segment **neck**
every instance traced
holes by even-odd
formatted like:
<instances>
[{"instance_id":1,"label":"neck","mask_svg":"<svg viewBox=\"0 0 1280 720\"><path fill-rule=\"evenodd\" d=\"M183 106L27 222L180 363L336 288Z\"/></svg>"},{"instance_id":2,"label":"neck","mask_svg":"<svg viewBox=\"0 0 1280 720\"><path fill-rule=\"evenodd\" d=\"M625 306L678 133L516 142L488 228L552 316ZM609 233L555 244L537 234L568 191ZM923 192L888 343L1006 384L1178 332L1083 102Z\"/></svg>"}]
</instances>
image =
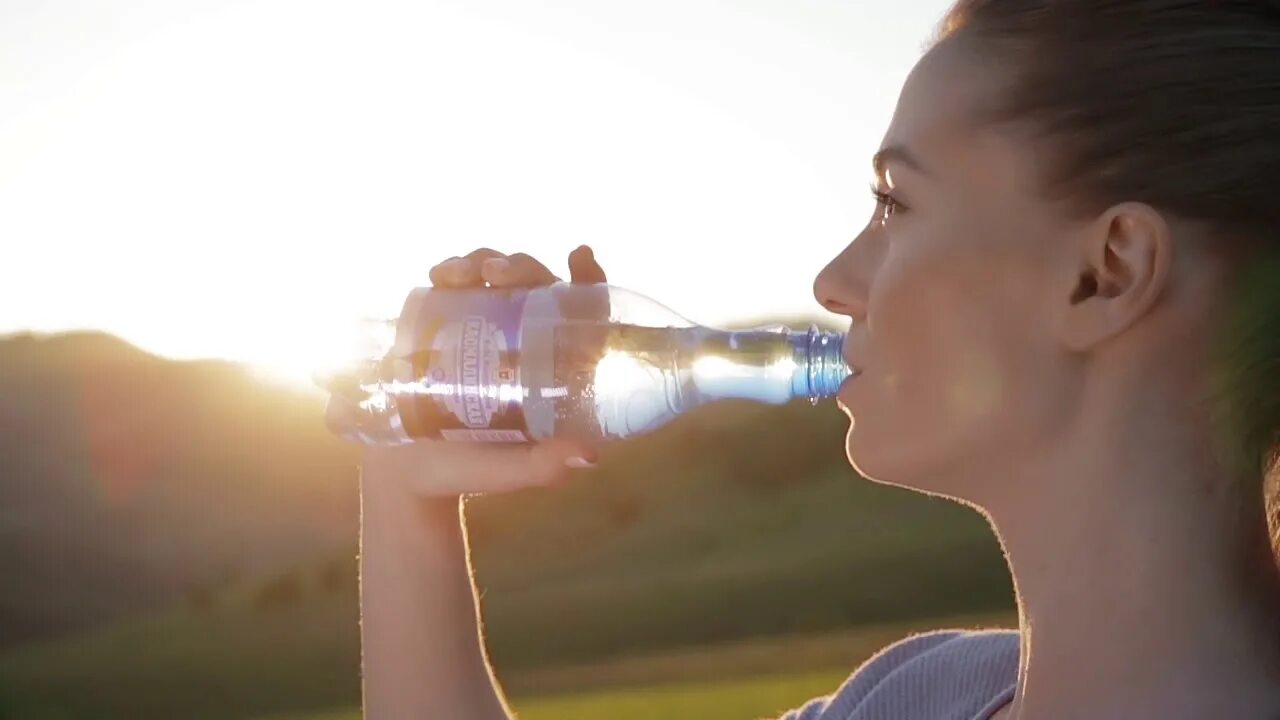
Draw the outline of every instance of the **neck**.
<instances>
[{"instance_id":1,"label":"neck","mask_svg":"<svg viewBox=\"0 0 1280 720\"><path fill-rule=\"evenodd\" d=\"M1093 408L1086 392L1080 423L1056 436L1053 451L1021 466L1006 485L1023 489L982 503L996 528L1010 564L1018 600L1022 647L1017 693L1006 717L1022 720L1123 717L1138 720L1149 718L1262 717L1258 709L1280 712L1280 648L1272 619L1280 605L1266 607L1276 580L1257 483L1231 477L1214 458L1203 423L1170 421L1193 404L1185 394L1157 387L1147 400L1126 405L1098 398Z\"/></svg>"}]
</instances>

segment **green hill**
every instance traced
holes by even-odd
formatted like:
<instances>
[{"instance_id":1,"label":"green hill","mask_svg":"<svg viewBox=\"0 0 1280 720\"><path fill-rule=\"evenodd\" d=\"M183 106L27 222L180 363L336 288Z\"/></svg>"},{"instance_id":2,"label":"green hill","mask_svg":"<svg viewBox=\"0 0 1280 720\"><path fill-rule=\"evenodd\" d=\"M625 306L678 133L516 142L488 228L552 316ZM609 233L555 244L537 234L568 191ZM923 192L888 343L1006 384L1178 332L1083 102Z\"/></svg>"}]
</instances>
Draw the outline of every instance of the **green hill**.
<instances>
[{"instance_id":1,"label":"green hill","mask_svg":"<svg viewBox=\"0 0 1280 720\"><path fill-rule=\"evenodd\" d=\"M240 366L218 362L178 363L154 358L112 337L89 333L47 337L25 335L0 340L0 567L7 584L0 600L0 648L86 628L123 615L169 605L194 587L223 585L351 544L356 529L355 452L327 436L317 419L322 407L318 399L262 385Z\"/></svg>"}]
</instances>

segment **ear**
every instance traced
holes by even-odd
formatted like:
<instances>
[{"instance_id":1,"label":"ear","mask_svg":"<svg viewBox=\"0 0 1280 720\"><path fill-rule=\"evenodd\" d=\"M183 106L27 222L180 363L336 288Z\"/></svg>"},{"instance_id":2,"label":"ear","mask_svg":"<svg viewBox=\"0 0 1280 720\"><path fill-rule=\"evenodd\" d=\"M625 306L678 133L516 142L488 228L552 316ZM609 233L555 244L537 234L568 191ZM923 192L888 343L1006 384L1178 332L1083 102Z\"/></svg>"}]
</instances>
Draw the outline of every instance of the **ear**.
<instances>
[{"instance_id":1,"label":"ear","mask_svg":"<svg viewBox=\"0 0 1280 720\"><path fill-rule=\"evenodd\" d=\"M1079 352L1086 351L1135 324L1153 307L1170 279L1174 248L1170 226L1159 212L1148 204L1129 202L1113 206L1086 227L1074 252L1077 270L1060 328L1062 341L1069 349Z\"/></svg>"}]
</instances>

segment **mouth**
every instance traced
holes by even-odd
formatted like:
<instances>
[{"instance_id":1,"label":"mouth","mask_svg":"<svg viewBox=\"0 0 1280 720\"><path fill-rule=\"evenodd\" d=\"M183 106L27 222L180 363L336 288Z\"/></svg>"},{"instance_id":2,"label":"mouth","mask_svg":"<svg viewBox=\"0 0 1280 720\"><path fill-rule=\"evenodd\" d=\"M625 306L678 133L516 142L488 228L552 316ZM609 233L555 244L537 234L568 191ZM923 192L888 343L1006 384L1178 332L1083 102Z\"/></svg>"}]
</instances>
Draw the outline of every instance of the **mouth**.
<instances>
[{"instance_id":1,"label":"mouth","mask_svg":"<svg viewBox=\"0 0 1280 720\"><path fill-rule=\"evenodd\" d=\"M836 395L838 403L843 407L847 407L847 398L854 381L864 372L859 368L850 363L851 374L842 381L837 391Z\"/></svg>"},{"instance_id":2,"label":"mouth","mask_svg":"<svg viewBox=\"0 0 1280 720\"><path fill-rule=\"evenodd\" d=\"M837 391L837 397L840 398L844 396L855 380L863 374L864 368L854 359L852 349L847 338L842 348L841 358L850 371L850 374L841 383Z\"/></svg>"},{"instance_id":3,"label":"mouth","mask_svg":"<svg viewBox=\"0 0 1280 720\"><path fill-rule=\"evenodd\" d=\"M842 391L856 380L862 373L861 369L851 367L851 373L842 381L839 389Z\"/></svg>"},{"instance_id":4,"label":"mouth","mask_svg":"<svg viewBox=\"0 0 1280 720\"><path fill-rule=\"evenodd\" d=\"M852 379L862 374L863 369L848 356L845 354L842 358L844 362L851 372L847 380Z\"/></svg>"}]
</instances>

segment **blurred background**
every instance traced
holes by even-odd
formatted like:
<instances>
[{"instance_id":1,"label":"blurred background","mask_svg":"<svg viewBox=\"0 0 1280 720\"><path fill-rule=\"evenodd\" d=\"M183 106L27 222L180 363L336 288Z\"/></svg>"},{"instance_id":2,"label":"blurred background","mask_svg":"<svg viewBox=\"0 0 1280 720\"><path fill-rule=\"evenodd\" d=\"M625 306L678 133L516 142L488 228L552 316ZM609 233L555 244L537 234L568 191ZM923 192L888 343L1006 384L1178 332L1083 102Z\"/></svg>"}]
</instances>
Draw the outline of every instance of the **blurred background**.
<instances>
[{"instance_id":1,"label":"blurred background","mask_svg":"<svg viewBox=\"0 0 1280 720\"><path fill-rule=\"evenodd\" d=\"M870 163L903 81L948 3L845 0L552 0L309 2L298 0L5 0L0 22L0 498L0 718L200 718L350 720L359 716L356 449L327 436L310 372L342 352L340 326L363 315L391 316L433 263L479 246L536 254L560 273L568 250L590 242L614 283L640 291L707 325L840 323L813 302L811 278L868 220ZM832 689L866 656L917 628L1013 625L1011 586L995 540L981 518L961 506L860 480L842 457L846 420L834 406L726 404L702 409L651 435L612 447L599 467L564 487L472 499L467 507L494 666L523 718L768 717Z\"/></svg>"}]
</instances>

